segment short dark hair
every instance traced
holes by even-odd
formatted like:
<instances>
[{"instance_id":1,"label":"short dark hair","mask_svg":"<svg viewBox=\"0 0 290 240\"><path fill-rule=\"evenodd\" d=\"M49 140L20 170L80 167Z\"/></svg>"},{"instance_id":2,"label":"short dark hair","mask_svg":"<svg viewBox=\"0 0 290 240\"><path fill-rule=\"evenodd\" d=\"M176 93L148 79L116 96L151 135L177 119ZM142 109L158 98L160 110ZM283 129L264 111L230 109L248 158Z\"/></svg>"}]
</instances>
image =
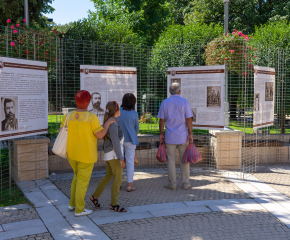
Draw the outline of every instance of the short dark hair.
<instances>
[{"instance_id":1,"label":"short dark hair","mask_svg":"<svg viewBox=\"0 0 290 240\"><path fill-rule=\"evenodd\" d=\"M122 110L132 111L130 110L135 110L136 100L136 96L135 98L134 94L130 93L126 93L123 97L122 101L122 105L120 106L124 109Z\"/></svg>"},{"instance_id":2,"label":"short dark hair","mask_svg":"<svg viewBox=\"0 0 290 240\"><path fill-rule=\"evenodd\" d=\"M7 103L12 102L13 102L14 106L15 104L14 100L7 98L5 98L4 103L4 108L5 108Z\"/></svg>"}]
</instances>

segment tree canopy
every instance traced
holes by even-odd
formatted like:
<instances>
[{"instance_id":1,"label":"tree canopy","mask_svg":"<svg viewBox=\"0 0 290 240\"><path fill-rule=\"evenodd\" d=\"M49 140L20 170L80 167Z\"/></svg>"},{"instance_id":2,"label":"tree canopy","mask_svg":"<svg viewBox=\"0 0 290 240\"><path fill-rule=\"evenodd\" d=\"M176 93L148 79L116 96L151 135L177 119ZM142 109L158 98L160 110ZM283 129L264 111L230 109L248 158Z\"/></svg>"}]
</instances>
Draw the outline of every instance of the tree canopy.
<instances>
[{"instance_id":1,"label":"tree canopy","mask_svg":"<svg viewBox=\"0 0 290 240\"><path fill-rule=\"evenodd\" d=\"M0 3L0 25L6 25L7 21L7 19L15 20L24 18L24 1L22 0L1 0ZM40 24L45 25L46 21L42 14L45 13L52 13L55 9L48 3L52 3L53 0L29 0L29 20L38 22Z\"/></svg>"},{"instance_id":2,"label":"tree canopy","mask_svg":"<svg viewBox=\"0 0 290 240\"><path fill-rule=\"evenodd\" d=\"M147 45L153 45L155 40L157 40L159 35L169 26L175 24L184 24L184 14L191 0L153 0L149 1L141 0L114 0L110 1L102 0L92 0L95 4L96 11L93 13L99 21L113 21L126 23L128 27L132 28L133 32L141 36Z\"/></svg>"},{"instance_id":3,"label":"tree canopy","mask_svg":"<svg viewBox=\"0 0 290 240\"><path fill-rule=\"evenodd\" d=\"M290 10L290 0L230 0L229 5L229 30L237 29L241 30L247 34L255 32L255 26L259 26L265 24L269 21L275 21L281 19L288 20L290 16L289 14ZM195 22L206 23L206 24L215 23L223 24L224 20L224 5L223 1L219 0L195 0L191 2L190 9L185 17L185 23L187 24Z\"/></svg>"}]
</instances>

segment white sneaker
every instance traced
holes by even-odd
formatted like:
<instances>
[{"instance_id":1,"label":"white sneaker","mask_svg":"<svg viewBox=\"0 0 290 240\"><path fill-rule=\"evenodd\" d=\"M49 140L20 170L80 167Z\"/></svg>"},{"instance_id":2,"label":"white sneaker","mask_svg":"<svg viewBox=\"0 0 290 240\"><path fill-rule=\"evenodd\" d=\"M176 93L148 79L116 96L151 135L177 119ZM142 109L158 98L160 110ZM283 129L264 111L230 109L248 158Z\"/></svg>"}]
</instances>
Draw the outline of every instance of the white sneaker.
<instances>
[{"instance_id":1,"label":"white sneaker","mask_svg":"<svg viewBox=\"0 0 290 240\"><path fill-rule=\"evenodd\" d=\"M72 206L68 206L68 210L71 211L75 209L76 208Z\"/></svg>"},{"instance_id":2,"label":"white sneaker","mask_svg":"<svg viewBox=\"0 0 290 240\"><path fill-rule=\"evenodd\" d=\"M84 209L85 210L81 213L75 213L75 217L84 216L92 214L94 212L92 210Z\"/></svg>"}]
</instances>

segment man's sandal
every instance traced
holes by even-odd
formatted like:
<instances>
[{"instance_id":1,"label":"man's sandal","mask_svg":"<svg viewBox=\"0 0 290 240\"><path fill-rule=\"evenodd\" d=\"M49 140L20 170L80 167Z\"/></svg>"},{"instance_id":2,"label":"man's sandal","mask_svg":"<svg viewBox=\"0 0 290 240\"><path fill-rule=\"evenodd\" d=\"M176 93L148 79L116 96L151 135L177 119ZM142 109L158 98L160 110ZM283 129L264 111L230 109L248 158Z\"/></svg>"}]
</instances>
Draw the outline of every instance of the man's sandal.
<instances>
[{"instance_id":1,"label":"man's sandal","mask_svg":"<svg viewBox=\"0 0 290 240\"><path fill-rule=\"evenodd\" d=\"M91 198L92 196L93 200L90 198L89 199L94 205L96 208L101 208L102 207L99 203L98 199L96 199L92 194Z\"/></svg>"},{"instance_id":2,"label":"man's sandal","mask_svg":"<svg viewBox=\"0 0 290 240\"><path fill-rule=\"evenodd\" d=\"M115 206L111 205L110 206L110 211L123 213L127 212L127 210L123 208L122 208L118 205L113 205Z\"/></svg>"}]
</instances>

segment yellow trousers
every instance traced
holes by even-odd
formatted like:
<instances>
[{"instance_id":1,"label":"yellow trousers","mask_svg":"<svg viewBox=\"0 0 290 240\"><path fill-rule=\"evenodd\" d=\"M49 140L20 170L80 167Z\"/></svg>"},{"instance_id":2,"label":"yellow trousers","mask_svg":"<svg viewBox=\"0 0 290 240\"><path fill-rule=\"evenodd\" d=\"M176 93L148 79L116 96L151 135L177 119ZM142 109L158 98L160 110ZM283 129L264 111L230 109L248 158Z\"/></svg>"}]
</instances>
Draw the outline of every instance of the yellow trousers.
<instances>
[{"instance_id":1,"label":"yellow trousers","mask_svg":"<svg viewBox=\"0 0 290 240\"><path fill-rule=\"evenodd\" d=\"M85 203L85 198L87 190L91 176L94 165L94 163L87 163L71 160L69 160L70 163L74 172L74 175L71 186L71 195L70 199L69 206L75 207L75 213L81 213L84 211Z\"/></svg>"},{"instance_id":2,"label":"yellow trousers","mask_svg":"<svg viewBox=\"0 0 290 240\"><path fill-rule=\"evenodd\" d=\"M98 185L93 195L95 198L99 198L103 192L106 186L108 185L112 178L114 178L114 180L112 184L111 193L111 203L113 206L118 205L118 200L120 187L122 183L122 179L123 169L121 166L120 162L117 158L112 160L106 161L107 165L106 174L102 179Z\"/></svg>"}]
</instances>

